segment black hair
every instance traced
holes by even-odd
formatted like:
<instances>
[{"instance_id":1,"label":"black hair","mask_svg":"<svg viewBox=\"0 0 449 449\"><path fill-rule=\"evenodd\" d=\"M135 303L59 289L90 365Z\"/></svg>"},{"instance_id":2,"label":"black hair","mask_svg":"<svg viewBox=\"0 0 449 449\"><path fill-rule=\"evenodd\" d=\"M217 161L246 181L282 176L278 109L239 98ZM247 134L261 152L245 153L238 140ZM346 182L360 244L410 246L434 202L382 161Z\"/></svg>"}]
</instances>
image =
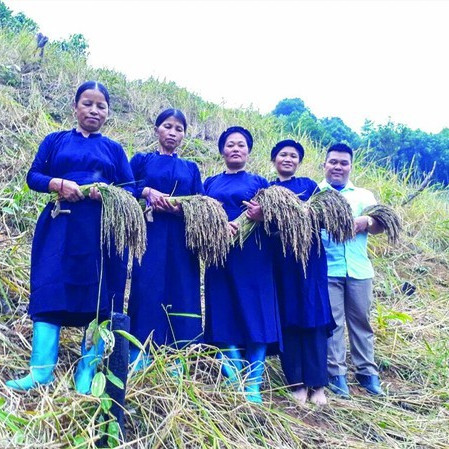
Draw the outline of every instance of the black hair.
<instances>
[{"instance_id":1,"label":"black hair","mask_svg":"<svg viewBox=\"0 0 449 449\"><path fill-rule=\"evenodd\" d=\"M98 90L104 95L108 108L110 105L110 98L109 93L106 87L102 84L96 81L87 81L80 85L77 90L75 96L75 105L77 105L81 96L82 95L84 91L92 89L93 90Z\"/></svg>"},{"instance_id":2,"label":"black hair","mask_svg":"<svg viewBox=\"0 0 449 449\"><path fill-rule=\"evenodd\" d=\"M155 124L156 127L158 127L167 119L171 117L173 117L182 123L184 128L184 132L186 132L187 128L187 121L185 116L180 110L172 108L169 108L160 113L156 119Z\"/></svg>"},{"instance_id":3,"label":"black hair","mask_svg":"<svg viewBox=\"0 0 449 449\"><path fill-rule=\"evenodd\" d=\"M246 129L242 127L238 126L234 126L229 128L220 135L218 142L218 147L220 154L222 154L225 146L226 140L228 136L234 133L240 133L245 138L248 148L250 154L253 146L253 138L250 132Z\"/></svg>"},{"instance_id":4,"label":"black hair","mask_svg":"<svg viewBox=\"0 0 449 449\"><path fill-rule=\"evenodd\" d=\"M279 142L272 148L271 153L271 160L274 161L276 157L281 150L286 147L293 147L297 151L299 158L300 163L303 160L305 152L303 147L300 143L290 139L286 139Z\"/></svg>"},{"instance_id":5,"label":"black hair","mask_svg":"<svg viewBox=\"0 0 449 449\"><path fill-rule=\"evenodd\" d=\"M326 160L327 160L329 153L333 151L340 152L348 153L349 154L351 158L351 162L352 162L353 156L353 150L347 145L343 143L336 143L338 144L333 144L333 145L329 147L326 153Z\"/></svg>"}]
</instances>

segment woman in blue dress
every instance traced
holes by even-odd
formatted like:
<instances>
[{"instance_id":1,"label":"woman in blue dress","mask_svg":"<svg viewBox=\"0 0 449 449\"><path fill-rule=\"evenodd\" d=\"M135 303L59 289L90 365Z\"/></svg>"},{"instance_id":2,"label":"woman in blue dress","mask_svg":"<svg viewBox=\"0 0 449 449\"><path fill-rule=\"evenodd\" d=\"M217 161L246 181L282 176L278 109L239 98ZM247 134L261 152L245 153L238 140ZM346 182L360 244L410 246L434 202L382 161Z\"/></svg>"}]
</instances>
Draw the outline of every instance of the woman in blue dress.
<instances>
[{"instance_id":1,"label":"woman in blue dress","mask_svg":"<svg viewBox=\"0 0 449 449\"><path fill-rule=\"evenodd\" d=\"M302 263L296 261L292 253L283 254L281 242L277 242L275 253L275 278L280 309L283 338L283 350L280 356L282 365L288 384L292 386L294 398L300 403L304 404L310 392L310 401L318 405L327 404L323 386L328 384L327 367L327 339L335 325L331 311L327 286L327 265L325 252L321 241L314 240L310 251L305 277ZM303 201L307 200L315 193L319 191L317 184L308 177L295 177L295 173L304 156L304 150L300 143L290 140L283 140L275 145L271 152L271 159L278 173L278 179L272 183L290 189Z\"/></svg>"},{"instance_id":2,"label":"woman in blue dress","mask_svg":"<svg viewBox=\"0 0 449 449\"><path fill-rule=\"evenodd\" d=\"M147 199L147 203L154 213L147 223L147 251L143 257L141 265L134 263L128 313L131 319L131 333L144 344L152 334L152 342L157 345L171 345L177 349L189 343L198 341L202 333L200 293L200 269L198 257L186 247L184 219L180 205L173 205L165 199L169 196L180 196L202 194L203 190L199 169L195 163L181 158L177 155L177 149L182 142L187 128L186 118L182 112L176 109L169 109L162 112L157 118L155 124L155 132L158 138L158 150L150 153L138 153L129 161L137 184L137 196ZM135 361L139 354L137 347L132 347L130 351L130 362Z\"/></svg>"},{"instance_id":3,"label":"woman in blue dress","mask_svg":"<svg viewBox=\"0 0 449 449\"><path fill-rule=\"evenodd\" d=\"M246 368L247 378L245 389L247 400L254 402L262 402L260 391L266 351L277 352L280 346L281 334L273 274L273 259L270 239L261 227L245 241L243 248L237 245L231 249L224 266L207 268L205 276L205 341L219 347L224 355L223 373L232 379L236 379L236 372ZM252 199L259 189L268 187L268 181L260 176L246 172L245 167L254 141L248 130L238 126L227 129L219 138L218 147L226 165L226 170L222 173L207 179L204 184L206 194L221 202L230 220L237 218L246 207L248 217L253 220L260 221L264 219L260 206ZM235 225L230 223L234 230Z\"/></svg>"},{"instance_id":4,"label":"woman in blue dress","mask_svg":"<svg viewBox=\"0 0 449 449\"><path fill-rule=\"evenodd\" d=\"M97 189L92 188L88 197L84 196L80 189L81 185L96 182L120 184L133 184L133 176L125 153L118 143L102 135L99 131L107 118L109 109L109 95L107 89L100 83L89 81L80 86L75 94L74 109L78 124L76 129L52 133L43 140L27 175L27 183L32 190L46 193L55 192L59 195L61 212L53 218L52 213L55 203L49 202L38 219L32 245L31 260L31 289L29 313L33 322L33 335L30 374L20 379L7 381L7 387L23 391L52 382L54 368L57 362L60 330L61 326L86 327L97 315L97 308L100 320L109 317L113 306L115 310L121 311L126 278L126 262L119 259L112 250L109 258L106 249L102 252L101 235L101 196ZM88 393L102 349L101 343L88 350L83 339L81 351L83 356L78 365L75 375L75 385L78 392Z\"/></svg>"}]
</instances>

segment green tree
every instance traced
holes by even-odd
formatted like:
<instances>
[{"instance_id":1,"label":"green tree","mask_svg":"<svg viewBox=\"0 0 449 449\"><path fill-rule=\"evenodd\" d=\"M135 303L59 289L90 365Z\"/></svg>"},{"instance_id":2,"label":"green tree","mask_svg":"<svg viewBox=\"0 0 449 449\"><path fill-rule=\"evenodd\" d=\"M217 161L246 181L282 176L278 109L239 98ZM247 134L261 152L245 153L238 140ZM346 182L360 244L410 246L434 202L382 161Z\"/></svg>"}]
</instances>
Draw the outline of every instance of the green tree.
<instances>
[{"instance_id":1,"label":"green tree","mask_svg":"<svg viewBox=\"0 0 449 449\"><path fill-rule=\"evenodd\" d=\"M323 139L323 143L325 146L340 142L348 144L352 148L357 148L361 145L361 140L358 134L345 124L341 118L337 117L332 117L330 118L326 117L319 120L320 125L324 128L325 134Z\"/></svg>"},{"instance_id":2,"label":"green tree","mask_svg":"<svg viewBox=\"0 0 449 449\"><path fill-rule=\"evenodd\" d=\"M305 107L304 101L299 98L288 99L286 98L279 102L276 106L272 113L274 115L279 117L283 115L288 116L294 113L299 117L303 113L309 109Z\"/></svg>"},{"instance_id":3,"label":"green tree","mask_svg":"<svg viewBox=\"0 0 449 449\"><path fill-rule=\"evenodd\" d=\"M74 34L70 35L68 39L60 41L55 41L52 45L58 49L62 51L68 52L76 56L84 57L88 57L88 50L89 46L87 41L82 34Z\"/></svg>"},{"instance_id":4,"label":"green tree","mask_svg":"<svg viewBox=\"0 0 449 449\"><path fill-rule=\"evenodd\" d=\"M21 12L15 15L12 12L4 3L0 1L0 28L7 30L14 33L18 33L25 30L25 31L34 32L38 31L38 25L31 19L26 16Z\"/></svg>"}]
</instances>

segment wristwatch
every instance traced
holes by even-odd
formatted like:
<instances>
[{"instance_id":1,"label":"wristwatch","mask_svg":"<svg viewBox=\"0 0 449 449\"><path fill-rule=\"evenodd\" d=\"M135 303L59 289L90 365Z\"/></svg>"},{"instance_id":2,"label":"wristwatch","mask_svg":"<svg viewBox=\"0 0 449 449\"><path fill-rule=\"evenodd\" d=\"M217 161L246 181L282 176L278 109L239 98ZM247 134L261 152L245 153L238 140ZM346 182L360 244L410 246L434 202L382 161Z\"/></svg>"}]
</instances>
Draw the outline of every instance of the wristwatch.
<instances>
[{"instance_id":1,"label":"wristwatch","mask_svg":"<svg viewBox=\"0 0 449 449\"><path fill-rule=\"evenodd\" d=\"M372 217L370 216L368 216L367 221L367 228L371 227L374 223L374 221Z\"/></svg>"}]
</instances>

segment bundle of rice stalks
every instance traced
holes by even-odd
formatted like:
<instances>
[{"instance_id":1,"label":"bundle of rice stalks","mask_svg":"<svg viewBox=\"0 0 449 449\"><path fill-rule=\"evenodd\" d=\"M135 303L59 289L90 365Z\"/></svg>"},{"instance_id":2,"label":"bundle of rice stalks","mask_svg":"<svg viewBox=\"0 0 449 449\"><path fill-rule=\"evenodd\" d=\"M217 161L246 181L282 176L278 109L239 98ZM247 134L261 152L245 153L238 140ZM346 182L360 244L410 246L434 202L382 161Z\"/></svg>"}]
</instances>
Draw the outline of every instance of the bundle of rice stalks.
<instances>
[{"instance_id":1,"label":"bundle of rice stalks","mask_svg":"<svg viewBox=\"0 0 449 449\"><path fill-rule=\"evenodd\" d=\"M329 189L314 194L306 203L312 224L313 232L318 239L321 229L325 229L329 234L332 240L338 243L342 243L355 237L354 228L354 221L350 205L340 193L334 190Z\"/></svg>"},{"instance_id":2,"label":"bundle of rice stalks","mask_svg":"<svg viewBox=\"0 0 449 449\"><path fill-rule=\"evenodd\" d=\"M232 245L234 246L238 243L242 247L247 238L251 235L254 230L259 226L260 222L253 221L248 218L245 211L235 219L233 221L238 227L237 233L232 237Z\"/></svg>"},{"instance_id":3,"label":"bundle of rice stalks","mask_svg":"<svg viewBox=\"0 0 449 449\"><path fill-rule=\"evenodd\" d=\"M111 247L111 239L114 238L117 254L123 258L125 248L129 248L130 258L136 258L140 262L146 250L146 223L142 211L134 197L127 191L122 188L97 182L96 184L81 186L81 190L86 196L92 186L98 188L102 196L102 240L106 245L109 252Z\"/></svg>"},{"instance_id":4,"label":"bundle of rice stalks","mask_svg":"<svg viewBox=\"0 0 449 449\"><path fill-rule=\"evenodd\" d=\"M399 217L396 213L390 206L382 205L373 205L365 208L362 214L367 215L371 217L377 221L383 228L388 238L388 242L391 244L395 244L398 242L401 229L401 222Z\"/></svg>"},{"instance_id":5,"label":"bundle of rice stalks","mask_svg":"<svg viewBox=\"0 0 449 449\"><path fill-rule=\"evenodd\" d=\"M94 183L80 186L81 192L87 196L92 187L96 187L100 192L102 196L102 208L101 231L102 240L110 254L112 237L115 243L117 254L122 258L127 247L131 258L135 257L140 264L143 255L146 250L146 223L141 209L138 203L130 193L122 188L102 183Z\"/></svg>"},{"instance_id":6,"label":"bundle of rice stalks","mask_svg":"<svg viewBox=\"0 0 449 449\"><path fill-rule=\"evenodd\" d=\"M187 247L196 253L204 261L206 268L212 264L218 266L223 265L230 248L231 241L228 226L228 218L220 202L207 196L199 195L193 195L191 196L172 197L166 198L173 204L180 203L184 214L186 241Z\"/></svg>"},{"instance_id":7,"label":"bundle of rice stalks","mask_svg":"<svg viewBox=\"0 0 449 449\"><path fill-rule=\"evenodd\" d=\"M281 186L272 185L268 188L259 190L254 198L261 206L264 216L264 229L269 235L270 227L274 226L279 232L284 255L286 255L287 247L291 250L297 261L301 261L304 267L306 266L310 249L312 237L312 227L309 215L304 205L292 191Z\"/></svg>"},{"instance_id":8,"label":"bundle of rice stalks","mask_svg":"<svg viewBox=\"0 0 449 449\"><path fill-rule=\"evenodd\" d=\"M284 256L287 252L287 247L291 250L297 261L301 261L304 267L306 266L311 243L312 231L312 227L309 215L304 205L292 191L280 186L271 186L264 189L260 189L254 197L253 200L259 203L262 209L264 217L264 229L269 235L274 227L278 231L281 240ZM243 243L258 225L249 219L244 211L234 222L239 225L239 230L234 238L234 244L238 242L243 246Z\"/></svg>"}]
</instances>

